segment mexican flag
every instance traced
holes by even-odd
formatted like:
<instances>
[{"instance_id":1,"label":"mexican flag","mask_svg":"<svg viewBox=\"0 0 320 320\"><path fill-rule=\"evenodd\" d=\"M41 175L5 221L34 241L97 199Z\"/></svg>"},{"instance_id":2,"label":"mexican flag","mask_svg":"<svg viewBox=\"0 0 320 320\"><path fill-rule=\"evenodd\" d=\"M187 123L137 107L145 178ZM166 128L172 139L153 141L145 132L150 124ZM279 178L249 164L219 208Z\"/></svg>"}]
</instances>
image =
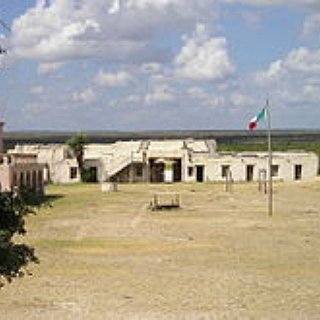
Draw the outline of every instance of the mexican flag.
<instances>
[{"instance_id":1,"label":"mexican flag","mask_svg":"<svg viewBox=\"0 0 320 320\"><path fill-rule=\"evenodd\" d=\"M263 108L258 114L249 121L248 128L250 131L254 130L257 126L258 122L262 120L265 120L267 115L267 111L266 108Z\"/></svg>"}]
</instances>

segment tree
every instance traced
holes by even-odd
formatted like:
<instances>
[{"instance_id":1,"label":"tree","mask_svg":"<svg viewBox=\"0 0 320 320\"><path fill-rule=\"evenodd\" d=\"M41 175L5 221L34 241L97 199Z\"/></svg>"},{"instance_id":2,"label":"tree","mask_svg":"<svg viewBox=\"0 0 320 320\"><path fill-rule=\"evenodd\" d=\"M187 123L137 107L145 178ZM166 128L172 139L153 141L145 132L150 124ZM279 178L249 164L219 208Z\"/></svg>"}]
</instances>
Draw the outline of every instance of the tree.
<instances>
[{"instance_id":1,"label":"tree","mask_svg":"<svg viewBox=\"0 0 320 320\"><path fill-rule=\"evenodd\" d=\"M22 276L29 273L26 268L29 263L40 263L34 252L34 248L24 244L14 242L13 239L16 235L26 235L25 222L25 217L30 214L34 213L32 207L28 205L20 194L16 194L4 192L0 192L0 286L5 285L1 279L11 282L13 278Z\"/></svg>"},{"instance_id":2,"label":"tree","mask_svg":"<svg viewBox=\"0 0 320 320\"><path fill-rule=\"evenodd\" d=\"M84 166L84 148L88 141L87 137L83 134L77 134L66 141L67 145L69 146L73 153L77 161L80 173L81 181L85 181L84 180L86 173Z\"/></svg>"}]
</instances>

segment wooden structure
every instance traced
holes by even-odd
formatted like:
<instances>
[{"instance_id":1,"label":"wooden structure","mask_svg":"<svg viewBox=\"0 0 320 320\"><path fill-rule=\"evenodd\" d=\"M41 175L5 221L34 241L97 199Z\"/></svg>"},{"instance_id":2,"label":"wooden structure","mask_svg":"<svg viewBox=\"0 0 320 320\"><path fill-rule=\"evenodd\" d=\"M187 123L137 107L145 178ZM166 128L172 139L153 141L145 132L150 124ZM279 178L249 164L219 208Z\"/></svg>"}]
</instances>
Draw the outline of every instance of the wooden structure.
<instances>
[{"instance_id":1,"label":"wooden structure","mask_svg":"<svg viewBox=\"0 0 320 320\"><path fill-rule=\"evenodd\" d=\"M180 194L176 193L168 192L164 192L162 193L158 193L154 194L150 203L150 208L152 211L159 210L165 210L176 209L181 207L181 203Z\"/></svg>"}]
</instances>

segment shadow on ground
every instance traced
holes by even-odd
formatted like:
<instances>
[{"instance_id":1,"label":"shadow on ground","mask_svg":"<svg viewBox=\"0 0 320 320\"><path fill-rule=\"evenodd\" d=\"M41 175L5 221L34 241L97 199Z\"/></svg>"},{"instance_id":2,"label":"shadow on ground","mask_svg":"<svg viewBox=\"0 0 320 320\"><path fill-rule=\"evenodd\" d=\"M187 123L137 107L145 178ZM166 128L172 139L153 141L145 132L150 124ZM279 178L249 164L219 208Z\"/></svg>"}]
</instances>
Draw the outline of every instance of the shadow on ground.
<instances>
[{"instance_id":1,"label":"shadow on ground","mask_svg":"<svg viewBox=\"0 0 320 320\"><path fill-rule=\"evenodd\" d=\"M55 201L60 200L58 199L64 198L64 195L60 194L52 194L48 195L45 195L41 196L38 200L38 205L43 206L47 206L52 207Z\"/></svg>"}]
</instances>

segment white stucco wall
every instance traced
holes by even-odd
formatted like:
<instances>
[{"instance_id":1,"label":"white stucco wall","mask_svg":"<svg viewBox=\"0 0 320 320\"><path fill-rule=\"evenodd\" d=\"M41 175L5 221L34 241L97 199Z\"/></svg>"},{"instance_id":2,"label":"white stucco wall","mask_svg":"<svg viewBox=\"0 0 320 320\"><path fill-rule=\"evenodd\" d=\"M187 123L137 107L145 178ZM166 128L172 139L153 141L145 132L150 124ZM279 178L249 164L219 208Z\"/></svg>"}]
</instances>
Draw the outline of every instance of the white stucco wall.
<instances>
[{"instance_id":1,"label":"white stucco wall","mask_svg":"<svg viewBox=\"0 0 320 320\"><path fill-rule=\"evenodd\" d=\"M97 181L101 183L106 181L106 172L105 167L103 161L102 162L100 158L96 159L85 159L84 164L85 168L94 167L97 169Z\"/></svg>"},{"instance_id":2,"label":"white stucco wall","mask_svg":"<svg viewBox=\"0 0 320 320\"><path fill-rule=\"evenodd\" d=\"M244 154L224 155L220 155L216 158L208 159L206 165L207 171L206 169L207 176L209 181L223 181L226 179L222 175L222 165L229 165L234 181L246 181L246 168L249 164L253 166L253 180L256 181L259 179L259 170L268 170L268 155L265 153L242 153ZM274 179L290 181L295 180L294 169L295 171L295 165L302 165L302 179L308 178L316 176L318 172L319 162L317 155L313 153L299 152L291 153L287 152L273 154L273 165L278 165L279 169L278 176L274 177Z\"/></svg>"},{"instance_id":3,"label":"white stucco wall","mask_svg":"<svg viewBox=\"0 0 320 320\"><path fill-rule=\"evenodd\" d=\"M57 144L45 145L40 144L36 145L17 145L14 150L8 151L11 153L28 153L37 155L37 162L45 164L49 171L48 180L44 182L61 183L75 183L80 181L80 176L78 171L77 177L73 179L70 178L70 167L78 167L76 159L73 158L70 150L67 145L61 144Z\"/></svg>"},{"instance_id":4,"label":"white stucco wall","mask_svg":"<svg viewBox=\"0 0 320 320\"><path fill-rule=\"evenodd\" d=\"M50 166L50 179L52 183L75 183L80 182L80 174L79 172L77 163L75 159L66 159L66 160L55 163ZM70 171L72 167L77 168L77 175L76 177L72 179L70 175Z\"/></svg>"},{"instance_id":5,"label":"white stucco wall","mask_svg":"<svg viewBox=\"0 0 320 320\"><path fill-rule=\"evenodd\" d=\"M145 155L146 159L181 159L182 181L189 182L196 181L196 166L204 166L204 181L223 181L226 179L222 175L222 165L229 165L234 181L246 181L246 166L253 165L253 181L259 180L259 170L268 169L268 154L264 152L220 153L215 153L215 144L211 149L207 147L209 142L188 142L188 149L181 139L180 141L139 141L119 142L112 144L94 144L86 146L85 159L86 166L93 166L97 167L98 179L101 182L106 180L107 175L111 175L118 171L120 171L133 161L135 163L142 163ZM17 152L33 153L38 155L38 162L42 163L46 163L50 171L50 178L53 183L71 183L80 181L79 172L77 177L73 179L70 178L70 167L78 167L76 162L66 145L57 144L55 145L33 145L17 146L14 151ZM279 175L273 179L290 181L295 179L294 172L295 165L302 165L302 179L313 177L318 174L319 160L316 154L309 152L300 152L275 152L273 155L273 164L279 166ZM192 175L189 175L189 167L192 168ZM150 149L143 149L146 145ZM195 149L191 150L192 145Z\"/></svg>"}]
</instances>

